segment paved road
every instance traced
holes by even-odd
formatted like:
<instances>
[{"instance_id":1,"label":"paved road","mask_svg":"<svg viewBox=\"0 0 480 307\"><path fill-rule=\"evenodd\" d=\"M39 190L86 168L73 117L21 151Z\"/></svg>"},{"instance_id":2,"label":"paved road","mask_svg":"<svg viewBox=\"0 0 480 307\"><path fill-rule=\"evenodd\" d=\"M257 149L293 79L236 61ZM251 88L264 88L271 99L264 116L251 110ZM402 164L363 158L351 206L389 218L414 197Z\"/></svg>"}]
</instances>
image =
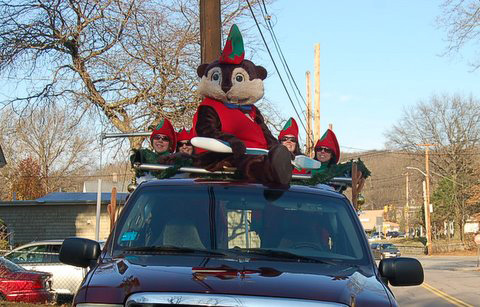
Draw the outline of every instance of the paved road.
<instances>
[{"instance_id":1,"label":"paved road","mask_svg":"<svg viewBox=\"0 0 480 307\"><path fill-rule=\"evenodd\" d=\"M477 263L477 256L467 256L463 257L457 256L421 256L423 257L415 257L421 262L424 269L425 281L421 286L409 287L391 287L395 295L400 306L480 306L480 270L476 267Z\"/></svg>"}]
</instances>

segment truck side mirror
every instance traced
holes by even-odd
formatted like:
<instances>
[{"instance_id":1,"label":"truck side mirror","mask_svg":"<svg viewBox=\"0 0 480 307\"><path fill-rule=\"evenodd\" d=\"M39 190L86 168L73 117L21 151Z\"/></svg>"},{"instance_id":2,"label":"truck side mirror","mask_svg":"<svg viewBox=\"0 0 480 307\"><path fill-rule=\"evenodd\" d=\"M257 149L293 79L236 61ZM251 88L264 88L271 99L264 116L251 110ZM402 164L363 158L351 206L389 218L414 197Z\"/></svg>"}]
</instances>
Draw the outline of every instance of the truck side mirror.
<instances>
[{"instance_id":1,"label":"truck side mirror","mask_svg":"<svg viewBox=\"0 0 480 307\"><path fill-rule=\"evenodd\" d=\"M385 259L381 260L379 264L379 271L382 276L389 281L392 286L410 286L419 285L423 283L424 279L424 275L423 268L421 264L417 259L411 258L402 257L393 258Z\"/></svg>"},{"instance_id":2,"label":"truck side mirror","mask_svg":"<svg viewBox=\"0 0 480 307\"><path fill-rule=\"evenodd\" d=\"M65 239L60 250L59 258L61 262L66 264L85 268L90 266L95 263L99 256L100 256L101 250L99 242L93 240L82 238L73 237Z\"/></svg>"}]
</instances>

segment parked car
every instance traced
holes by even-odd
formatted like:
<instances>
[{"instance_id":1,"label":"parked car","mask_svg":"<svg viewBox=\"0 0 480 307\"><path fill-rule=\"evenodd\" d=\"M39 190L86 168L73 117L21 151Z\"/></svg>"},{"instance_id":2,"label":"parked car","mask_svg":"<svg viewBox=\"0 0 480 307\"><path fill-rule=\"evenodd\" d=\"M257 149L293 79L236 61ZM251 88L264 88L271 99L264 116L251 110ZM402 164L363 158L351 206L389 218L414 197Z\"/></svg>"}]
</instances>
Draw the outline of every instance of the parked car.
<instances>
[{"instance_id":1,"label":"parked car","mask_svg":"<svg viewBox=\"0 0 480 307\"><path fill-rule=\"evenodd\" d=\"M3 300L16 302L39 303L49 303L54 301L55 294L51 289L51 273L29 271L3 257L0 257L0 300Z\"/></svg>"},{"instance_id":2,"label":"parked car","mask_svg":"<svg viewBox=\"0 0 480 307\"><path fill-rule=\"evenodd\" d=\"M399 232L397 231L387 231L386 236L386 238L394 238L398 237Z\"/></svg>"},{"instance_id":3,"label":"parked car","mask_svg":"<svg viewBox=\"0 0 480 307\"><path fill-rule=\"evenodd\" d=\"M386 239L386 237L383 232L373 232L369 238L369 241L373 241L382 240Z\"/></svg>"},{"instance_id":4,"label":"parked car","mask_svg":"<svg viewBox=\"0 0 480 307\"><path fill-rule=\"evenodd\" d=\"M61 300L71 300L81 283L86 272L81 268L64 264L59 259L59 253L64 239L52 240L37 241L22 245L5 254L4 257L28 270L47 272L52 274L52 289Z\"/></svg>"},{"instance_id":5,"label":"parked car","mask_svg":"<svg viewBox=\"0 0 480 307\"><path fill-rule=\"evenodd\" d=\"M400 257L401 255L400 251L398 249L394 244L390 243L372 243L371 245L371 249L375 259L380 259L393 258Z\"/></svg>"},{"instance_id":6,"label":"parked car","mask_svg":"<svg viewBox=\"0 0 480 307\"><path fill-rule=\"evenodd\" d=\"M406 236L407 235L403 232L399 231L388 231L386 235L386 237L387 239L392 238L405 238Z\"/></svg>"},{"instance_id":7,"label":"parked car","mask_svg":"<svg viewBox=\"0 0 480 307\"><path fill-rule=\"evenodd\" d=\"M207 301L219 306L309 306L313 304L334 304L362 306L396 306L395 299L387 283L397 286L420 285L423 281L423 268L416 259L408 258L383 259L377 269L359 218L348 198L326 186L312 187L292 185L289 189L277 189L239 181L196 179L167 179L142 182L128 199L103 250L96 241L80 238L66 238L61 249L60 260L68 264L91 268L75 296L74 304L115 304L119 306L157 306L174 303L184 306L205 306Z\"/></svg>"}]
</instances>

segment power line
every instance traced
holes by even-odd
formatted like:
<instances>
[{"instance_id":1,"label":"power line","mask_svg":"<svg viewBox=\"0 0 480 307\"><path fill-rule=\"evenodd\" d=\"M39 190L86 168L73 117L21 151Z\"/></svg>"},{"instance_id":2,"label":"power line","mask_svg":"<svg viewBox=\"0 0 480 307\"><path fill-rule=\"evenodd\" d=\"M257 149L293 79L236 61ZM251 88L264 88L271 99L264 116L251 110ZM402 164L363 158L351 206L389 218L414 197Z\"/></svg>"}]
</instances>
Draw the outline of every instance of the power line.
<instances>
[{"instance_id":1,"label":"power line","mask_svg":"<svg viewBox=\"0 0 480 307\"><path fill-rule=\"evenodd\" d=\"M247 0L246 0L250 10L253 18L259 31L265 46L271 59L273 64L274 64L275 69L279 75L282 85L295 112L305 132L307 132L307 130L303 121L298 112L296 107L286 87L282 77L274 60L271 52L270 49L267 44L265 38L256 18L252 8L249 1Z\"/></svg>"},{"instance_id":2,"label":"power line","mask_svg":"<svg viewBox=\"0 0 480 307\"><path fill-rule=\"evenodd\" d=\"M288 64L285 58L280 45L276 36L272 25L270 21L270 17L267 11L267 9L264 1L262 0L264 9L263 10L260 4L260 8L265 21L266 21L267 28L271 36L274 43L275 48L280 59L287 76L290 85L294 91L293 92L296 99L299 107L302 112L304 112L303 107L306 103L299 89L291 72ZM298 95L303 101L303 105L299 103ZM297 90L298 94L295 92L295 88Z\"/></svg>"}]
</instances>

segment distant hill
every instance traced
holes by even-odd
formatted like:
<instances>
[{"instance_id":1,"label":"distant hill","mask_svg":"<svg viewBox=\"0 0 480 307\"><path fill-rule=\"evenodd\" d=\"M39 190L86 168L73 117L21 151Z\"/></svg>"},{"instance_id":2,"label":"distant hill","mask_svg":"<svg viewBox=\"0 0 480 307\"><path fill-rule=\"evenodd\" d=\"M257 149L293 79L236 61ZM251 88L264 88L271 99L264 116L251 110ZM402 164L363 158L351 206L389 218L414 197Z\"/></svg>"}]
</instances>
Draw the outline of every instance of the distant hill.
<instances>
[{"instance_id":1,"label":"distant hill","mask_svg":"<svg viewBox=\"0 0 480 307\"><path fill-rule=\"evenodd\" d=\"M419 171L406 169L407 166L417 167L423 171L425 169L424 158L421 154L411 154L404 152L396 151L369 151L371 152L351 153L342 154L341 161L346 161L353 159L360 158L365 164L371 172L371 176L367 179L362 193L366 200L363 209L383 209L385 205L392 205L397 209L402 209L406 203L406 174L408 171L409 177L409 202L410 206L419 206L423 204L423 194L422 182L424 177Z\"/></svg>"}]
</instances>

